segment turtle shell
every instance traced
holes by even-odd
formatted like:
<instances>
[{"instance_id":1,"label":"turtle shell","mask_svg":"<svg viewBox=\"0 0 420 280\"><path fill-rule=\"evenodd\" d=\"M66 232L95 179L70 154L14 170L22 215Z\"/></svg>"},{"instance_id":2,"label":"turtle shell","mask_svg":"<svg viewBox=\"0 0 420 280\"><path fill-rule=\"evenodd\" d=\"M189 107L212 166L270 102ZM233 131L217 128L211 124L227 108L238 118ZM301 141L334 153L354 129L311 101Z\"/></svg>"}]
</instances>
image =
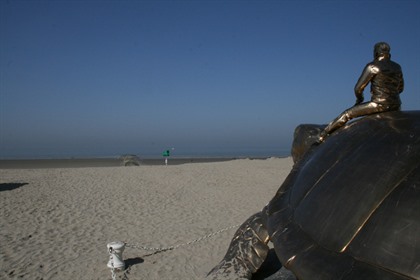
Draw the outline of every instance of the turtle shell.
<instances>
[{"instance_id":1,"label":"turtle shell","mask_svg":"<svg viewBox=\"0 0 420 280\"><path fill-rule=\"evenodd\" d=\"M268 213L267 227L277 255L281 262L301 280L312 279L420 279L420 111L401 112L397 111L367 116L354 121L327 138L325 142L308 150L304 156L295 164L291 172L268 205Z\"/></svg>"}]
</instances>

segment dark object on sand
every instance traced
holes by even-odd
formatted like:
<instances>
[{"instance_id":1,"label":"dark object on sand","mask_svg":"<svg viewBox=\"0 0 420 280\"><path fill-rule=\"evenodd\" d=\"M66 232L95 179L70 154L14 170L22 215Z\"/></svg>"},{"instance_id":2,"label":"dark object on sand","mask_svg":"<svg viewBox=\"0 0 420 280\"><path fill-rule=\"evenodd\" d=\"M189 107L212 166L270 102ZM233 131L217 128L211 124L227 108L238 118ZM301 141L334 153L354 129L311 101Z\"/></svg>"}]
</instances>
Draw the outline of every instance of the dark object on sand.
<instances>
[{"instance_id":1,"label":"dark object on sand","mask_svg":"<svg viewBox=\"0 0 420 280\"><path fill-rule=\"evenodd\" d=\"M141 162L140 158L138 156L134 155L124 155L119 158L123 161L122 162L123 166L139 166Z\"/></svg>"},{"instance_id":2,"label":"dark object on sand","mask_svg":"<svg viewBox=\"0 0 420 280\"><path fill-rule=\"evenodd\" d=\"M239 275L234 279L252 279L252 273L257 271L266 258L268 250L267 242L272 241L277 255L282 265L293 272L298 279L340 279L344 280L357 279L420 279L420 111L403 112L397 111L367 116L348 124L342 129L335 132L322 145L312 145L304 155L300 155L292 170L274 197L264 209L247 220L235 234L225 258L207 276L211 279L224 279Z\"/></svg>"}]
</instances>

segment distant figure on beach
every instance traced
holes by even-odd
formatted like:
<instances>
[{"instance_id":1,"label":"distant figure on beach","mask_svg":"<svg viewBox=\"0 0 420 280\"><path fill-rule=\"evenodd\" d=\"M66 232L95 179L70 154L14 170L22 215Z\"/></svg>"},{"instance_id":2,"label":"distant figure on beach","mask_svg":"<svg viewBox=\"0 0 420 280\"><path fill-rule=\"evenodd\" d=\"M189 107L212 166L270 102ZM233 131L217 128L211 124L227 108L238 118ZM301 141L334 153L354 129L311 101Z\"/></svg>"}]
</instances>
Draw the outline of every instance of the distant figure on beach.
<instances>
[{"instance_id":1,"label":"distant figure on beach","mask_svg":"<svg viewBox=\"0 0 420 280\"><path fill-rule=\"evenodd\" d=\"M390 45L384 42L380 42L374 45L374 60L366 65L358 81L355 86L354 90L356 98L356 102L354 106L346 110L335 119L321 132L318 143L322 143L329 134L346 124L350 120L357 117L382 112L400 110L401 106L400 94L404 88L404 81L401 66L397 63L391 60ZM365 88L371 82L371 101L363 103L364 99L363 92Z\"/></svg>"}]
</instances>

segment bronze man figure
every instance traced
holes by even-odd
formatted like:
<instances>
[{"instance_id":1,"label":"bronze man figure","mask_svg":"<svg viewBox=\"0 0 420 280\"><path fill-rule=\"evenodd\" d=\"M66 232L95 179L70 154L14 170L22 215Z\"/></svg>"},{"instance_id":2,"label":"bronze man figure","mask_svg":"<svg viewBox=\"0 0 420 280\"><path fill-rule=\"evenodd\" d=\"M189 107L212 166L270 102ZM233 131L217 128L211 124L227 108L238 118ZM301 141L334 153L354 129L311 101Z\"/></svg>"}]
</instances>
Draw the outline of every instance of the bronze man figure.
<instances>
[{"instance_id":1,"label":"bronze man figure","mask_svg":"<svg viewBox=\"0 0 420 280\"><path fill-rule=\"evenodd\" d=\"M390 45L384 42L380 42L374 45L374 60L366 65L361 76L356 84L354 89L356 98L356 105L346 110L329 124L320 135L318 142L320 143L324 141L326 137L334 131L343 126L350 120L357 117L382 112L400 110L401 102L399 95L404 90L404 83L402 70L399 64L391 60L390 49ZM362 103L364 99L363 92L369 81L371 84L371 102Z\"/></svg>"}]
</instances>

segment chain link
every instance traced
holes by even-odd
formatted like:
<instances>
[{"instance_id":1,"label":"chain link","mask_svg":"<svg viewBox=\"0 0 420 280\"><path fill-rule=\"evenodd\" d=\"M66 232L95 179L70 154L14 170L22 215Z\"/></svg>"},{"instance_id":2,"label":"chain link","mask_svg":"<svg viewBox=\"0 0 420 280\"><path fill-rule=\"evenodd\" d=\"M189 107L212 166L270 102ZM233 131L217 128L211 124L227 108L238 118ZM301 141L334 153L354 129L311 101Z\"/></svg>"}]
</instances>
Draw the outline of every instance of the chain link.
<instances>
[{"instance_id":1,"label":"chain link","mask_svg":"<svg viewBox=\"0 0 420 280\"><path fill-rule=\"evenodd\" d=\"M114 252L112 248L110 248L109 251L110 257L111 267L111 271L112 279L115 280L116 280L116 275L114 265L113 258L113 254Z\"/></svg>"},{"instance_id":2,"label":"chain link","mask_svg":"<svg viewBox=\"0 0 420 280\"><path fill-rule=\"evenodd\" d=\"M239 224L224 228L212 233L206 235L188 242L176 245L164 247L150 247L141 245L137 243L134 244L125 242L126 247L130 248L139 249L147 251L160 252L172 250L187 246L204 240L228 230L240 226L240 224Z\"/></svg>"}]
</instances>

